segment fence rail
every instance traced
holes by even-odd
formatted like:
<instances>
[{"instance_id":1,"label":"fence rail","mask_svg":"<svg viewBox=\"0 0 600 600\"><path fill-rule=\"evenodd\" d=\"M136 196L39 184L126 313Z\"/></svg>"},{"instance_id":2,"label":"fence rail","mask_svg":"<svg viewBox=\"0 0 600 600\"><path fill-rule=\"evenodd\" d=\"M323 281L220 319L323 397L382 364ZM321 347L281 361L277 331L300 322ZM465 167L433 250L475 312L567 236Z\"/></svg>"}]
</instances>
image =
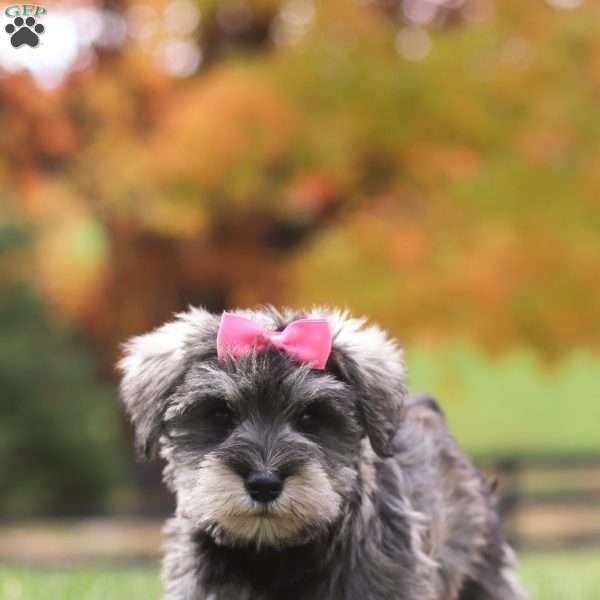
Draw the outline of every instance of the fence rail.
<instances>
[{"instance_id":1,"label":"fence rail","mask_svg":"<svg viewBox=\"0 0 600 600\"><path fill-rule=\"evenodd\" d=\"M497 479L500 504L509 541L521 550L567 550L594 546L600 548L600 456L520 456L482 457L477 461L486 475ZM138 482L143 501L135 515L74 515L61 518L47 516L36 521L20 522L0 522L0 562L26 562L34 564L69 564L80 561L110 560L125 561L158 561L163 520L173 509L172 498L166 494L160 480L160 470L143 467Z\"/></svg>"},{"instance_id":2,"label":"fence rail","mask_svg":"<svg viewBox=\"0 0 600 600\"><path fill-rule=\"evenodd\" d=\"M478 462L485 474L497 478L501 510L506 525L507 535L513 544L522 548L541 549L571 549L577 547L600 546L600 456L596 455L528 455L481 457Z\"/></svg>"}]
</instances>

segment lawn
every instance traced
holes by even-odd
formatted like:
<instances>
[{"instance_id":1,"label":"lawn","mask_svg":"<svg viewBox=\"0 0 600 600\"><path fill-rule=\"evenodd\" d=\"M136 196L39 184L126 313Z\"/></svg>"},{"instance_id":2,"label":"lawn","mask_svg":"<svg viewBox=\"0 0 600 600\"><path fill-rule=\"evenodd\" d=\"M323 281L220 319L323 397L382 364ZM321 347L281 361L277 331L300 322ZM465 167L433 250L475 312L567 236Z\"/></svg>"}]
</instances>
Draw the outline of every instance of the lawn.
<instances>
[{"instance_id":1,"label":"lawn","mask_svg":"<svg viewBox=\"0 0 600 600\"><path fill-rule=\"evenodd\" d=\"M467 343L449 343L434 347L418 346L407 349L406 357L411 390L431 392L438 398L447 415L451 429L465 448L475 455L494 455L498 453L555 453L559 454L600 453L600 360L600 356L583 351L574 352L553 364L545 364L533 353L524 349L516 350L499 357L490 357Z\"/></svg>"},{"instance_id":2,"label":"lawn","mask_svg":"<svg viewBox=\"0 0 600 600\"><path fill-rule=\"evenodd\" d=\"M97 567L62 570L15 568L0 568L0 600L147 600L158 599L160 588L157 573L147 568L104 568Z\"/></svg>"},{"instance_id":3,"label":"lawn","mask_svg":"<svg viewBox=\"0 0 600 600\"><path fill-rule=\"evenodd\" d=\"M522 557L522 567L523 578L531 595L533 600L600 600L600 553L583 552L574 552L570 554L554 555L534 555Z\"/></svg>"},{"instance_id":4,"label":"lawn","mask_svg":"<svg viewBox=\"0 0 600 600\"><path fill-rule=\"evenodd\" d=\"M158 576L154 570L139 568L91 568L56 571L21 568L0 568L0 600L151 600L159 598L159 587ZM522 574L533 600L600 600L600 553L579 552L568 555L527 555L522 558Z\"/></svg>"}]
</instances>

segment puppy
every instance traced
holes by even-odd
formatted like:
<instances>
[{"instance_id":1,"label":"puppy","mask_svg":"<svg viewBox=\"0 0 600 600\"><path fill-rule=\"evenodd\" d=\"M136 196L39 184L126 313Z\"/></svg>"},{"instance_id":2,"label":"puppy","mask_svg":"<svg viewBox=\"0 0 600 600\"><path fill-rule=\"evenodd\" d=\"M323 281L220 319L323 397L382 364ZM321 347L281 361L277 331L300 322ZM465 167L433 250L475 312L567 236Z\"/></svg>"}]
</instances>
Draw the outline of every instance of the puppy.
<instances>
[{"instance_id":1,"label":"puppy","mask_svg":"<svg viewBox=\"0 0 600 600\"><path fill-rule=\"evenodd\" d=\"M128 341L120 367L122 372L121 397L134 426L138 446L148 458L159 453L166 462L164 481L177 498L176 516L167 524L163 574L164 600L523 600L528 597L515 576L514 555L502 537L495 501L485 482L448 432L442 412L433 398L408 396L401 353L396 343L377 327L335 309L315 309L304 312L267 308L216 315L194 308L152 332Z\"/></svg>"}]
</instances>

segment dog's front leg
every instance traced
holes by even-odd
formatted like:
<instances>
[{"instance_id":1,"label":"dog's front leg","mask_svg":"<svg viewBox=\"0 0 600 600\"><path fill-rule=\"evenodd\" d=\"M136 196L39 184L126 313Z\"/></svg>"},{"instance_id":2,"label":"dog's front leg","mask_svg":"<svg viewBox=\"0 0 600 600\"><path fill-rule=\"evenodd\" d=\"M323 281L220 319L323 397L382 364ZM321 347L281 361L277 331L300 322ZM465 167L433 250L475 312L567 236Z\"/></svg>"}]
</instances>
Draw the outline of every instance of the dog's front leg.
<instances>
[{"instance_id":1,"label":"dog's front leg","mask_svg":"<svg viewBox=\"0 0 600 600\"><path fill-rule=\"evenodd\" d=\"M165 541L164 546L164 558L162 564L162 574L163 600L218 600L207 592L202 584L202 574L205 567L203 559L194 540L194 529L182 519L175 518L168 521L164 528Z\"/></svg>"}]
</instances>

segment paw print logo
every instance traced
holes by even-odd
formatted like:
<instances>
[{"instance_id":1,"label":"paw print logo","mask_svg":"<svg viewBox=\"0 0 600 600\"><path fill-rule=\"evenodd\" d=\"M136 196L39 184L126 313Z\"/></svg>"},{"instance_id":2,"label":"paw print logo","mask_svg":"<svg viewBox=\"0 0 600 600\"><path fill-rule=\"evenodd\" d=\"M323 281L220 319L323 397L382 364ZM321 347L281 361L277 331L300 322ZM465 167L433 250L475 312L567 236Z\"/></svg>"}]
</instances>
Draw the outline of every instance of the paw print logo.
<instances>
[{"instance_id":1,"label":"paw print logo","mask_svg":"<svg viewBox=\"0 0 600 600\"><path fill-rule=\"evenodd\" d=\"M42 24L36 24L36 19L30 16L25 20L21 17L16 17L13 22L15 24L8 24L5 28L6 33L12 36L10 39L12 46L16 48L25 44L31 47L37 47L40 40L39 35L44 33L45 29Z\"/></svg>"}]
</instances>

